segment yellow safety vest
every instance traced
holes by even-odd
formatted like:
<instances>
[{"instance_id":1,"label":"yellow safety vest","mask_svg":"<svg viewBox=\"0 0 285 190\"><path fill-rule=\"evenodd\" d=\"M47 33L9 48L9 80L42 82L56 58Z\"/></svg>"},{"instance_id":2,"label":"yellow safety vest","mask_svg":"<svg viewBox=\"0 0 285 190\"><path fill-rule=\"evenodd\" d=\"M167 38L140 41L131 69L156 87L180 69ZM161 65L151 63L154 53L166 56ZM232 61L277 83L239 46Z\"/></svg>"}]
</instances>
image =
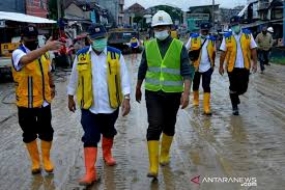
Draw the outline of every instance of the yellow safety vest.
<instances>
[{"instance_id":1,"label":"yellow safety vest","mask_svg":"<svg viewBox=\"0 0 285 190\"><path fill-rule=\"evenodd\" d=\"M16 104L18 107L33 108L37 108L42 106L45 101L51 103L52 98L51 93L49 73L50 71L50 62L49 57L46 53L38 59L28 64L18 71L14 67L13 63L12 72L13 78L16 83ZM22 46L20 46L19 49L26 53L26 49Z\"/></svg>"},{"instance_id":2,"label":"yellow safety vest","mask_svg":"<svg viewBox=\"0 0 285 190\"><path fill-rule=\"evenodd\" d=\"M232 72L235 66L237 51L237 42L234 36L230 34L226 34L225 36L226 44L226 60L228 72ZM251 37L250 33L245 33L243 32L240 38L240 43L243 57L244 63L244 67L249 70L251 66L251 51L250 47Z\"/></svg>"},{"instance_id":3,"label":"yellow safety vest","mask_svg":"<svg viewBox=\"0 0 285 190\"><path fill-rule=\"evenodd\" d=\"M89 47L83 49L78 52L77 59L78 84L77 93L77 99L78 103L82 109L88 109L94 104L92 86L92 77L91 56L89 51ZM107 78L109 99L110 107L114 109L118 108L121 104L123 97L122 95L121 84L120 61L119 63L120 55L120 51L113 48L108 47L107 52L107 59L106 63L107 69Z\"/></svg>"},{"instance_id":4,"label":"yellow safety vest","mask_svg":"<svg viewBox=\"0 0 285 190\"><path fill-rule=\"evenodd\" d=\"M214 62L215 46L215 42L211 39L207 39L208 43L207 45L207 49L208 57L212 67L214 66ZM191 37L191 46L190 50L196 50L200 49L202 44L200 35L195 37ZM197 71L199 68L200 63L201 59L202 49L200 52L199 59L194 62L195 71Z\"/></svg>"},{"instance_id":5,"label":"yellow safety vest","mask_svg":"<svg viewBox=\"0 0 285 190\"><path fill-rule=\"evenodd\" d=\"M138 43L138 39L137 38L133 39L133 37L130 42L131 44L132 49L133 48L137 48L139 44Z\"/></svg>"}]
</instances>

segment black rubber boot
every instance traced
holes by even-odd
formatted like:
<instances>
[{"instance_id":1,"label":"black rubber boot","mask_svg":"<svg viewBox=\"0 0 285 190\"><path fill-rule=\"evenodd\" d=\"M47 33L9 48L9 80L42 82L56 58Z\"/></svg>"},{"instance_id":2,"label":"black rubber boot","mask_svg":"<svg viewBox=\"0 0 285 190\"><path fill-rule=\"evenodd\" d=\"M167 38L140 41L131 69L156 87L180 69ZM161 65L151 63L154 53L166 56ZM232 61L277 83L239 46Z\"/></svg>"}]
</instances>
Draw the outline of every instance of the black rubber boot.
<instances>
[{"instance_id":1,"label":"black rubber boot","mask_svg":"<svg viewBox=\"0 0 285 190\"><path fill-rule=\"evenodd\" d=\"M236 115L240 115L239 114L238 104L240 104L240 102L239 98L237 94L231 94L230 92L230 96L232 107L232 114L238 116Z\"/></svg>"}]
</instances>

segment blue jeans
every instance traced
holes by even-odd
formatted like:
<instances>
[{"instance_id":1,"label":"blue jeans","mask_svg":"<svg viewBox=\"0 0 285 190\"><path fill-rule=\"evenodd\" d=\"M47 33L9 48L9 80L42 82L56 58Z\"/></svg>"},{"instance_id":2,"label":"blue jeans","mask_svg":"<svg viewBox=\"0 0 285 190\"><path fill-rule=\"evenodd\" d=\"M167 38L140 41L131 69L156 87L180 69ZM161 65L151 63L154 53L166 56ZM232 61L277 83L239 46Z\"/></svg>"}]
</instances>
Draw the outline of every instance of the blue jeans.
<instances>
[{"instance_id":1,"label":"blue jeans","mask_svg":"<svg viewBox=\"0 0 285 190\"><path fill-rule=\"evenodd\" d=\"M95 114L86 109L82 109L81 122L84 132L84 134L82 138L82 142L84 143L84 147L97 147L97 145L100 140L101 133L104 137L109 138L113 138L117 133L117 132L114 125L118 117L119 111L119 109L110 114Z\"/></svg>"}]
</instances>

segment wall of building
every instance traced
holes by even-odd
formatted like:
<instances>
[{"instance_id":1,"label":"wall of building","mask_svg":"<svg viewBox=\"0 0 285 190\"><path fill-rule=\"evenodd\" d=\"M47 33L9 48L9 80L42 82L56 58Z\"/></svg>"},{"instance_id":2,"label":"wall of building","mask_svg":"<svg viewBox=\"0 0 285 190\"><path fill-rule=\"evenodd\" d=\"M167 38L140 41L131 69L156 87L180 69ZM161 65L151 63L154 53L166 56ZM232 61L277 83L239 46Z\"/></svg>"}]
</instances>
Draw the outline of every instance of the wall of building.
<instances>
[{"instance_id":1,"label":"wall of building","mask_svg":"<svg viewBox=\"0 0 285 190\"><path fill-rule=\"evenodd\" d=\"M124 0L98 0L97 3L101 6L109 10L109 13L111 13L113 18L115 19L112 21L118 24L122 24L123 20L123 10Z\"/></svg>"},{"instance_id":2,"label":"wall of building","mask_svg":"<svg viewBox=\"0 0 285 190\"><path fill-rule=\"evenodd\" d=\"M224 23L222 22L226 22L225 23L229 22L230 18L239 14L239 12L243 9L241 8L235 8L231 9L225 8L220 8L220 16L219 14L220 22Z\"/></svg>"},{"instance_id":3,"label":"wall of building","mask_svg":"<svg viewBox=\"0 0 285 190\"><path fill-rule=\"evenodd\" d=\"M70 18L77 19L90 19L90 12L88 11L84 12L81 8L76 5L72 3L73 4L71 4L64 10L65 14L65 18L72 19Z\"/></svg>"},{"instance_id":4,"label":"wall of building","mask_svg":"<svg viewBox=\"0 0 285 190\"><path fill-rule=\"evenodd\" d=\"M119 17L117 16L118 14L118 0L98 0L98 4L103 7L109 10L109 13L111 13L114 19L114 21L112 22L117 22L117 18L116 20L115 18Z\"/></svg>"},{"instance_id":5,"label":"wall of building","mask_svg":"<svg viewBox=\"0 0 285 190\"><path fill-rule=\"evenodd\" d=\"M125 10L124 11L124 15L123 22L124 24L128 24L132 25L132 23L133 17L138 16L139 16L143 17L145 13L145 8L140 5L141 4L136 3L134 4Z\"/></svg>"},{"instance_id":6,"label":"wall of building","mask_svg":"<svg viewBox=\"0 0 285 190\"><path fill-rule=\"evenodd\" d=\"M46 17L48 13L48 6L47 4L48 0L26 0L26 14L40 17L45 18L46 18ZM25 0L21 0L23 1Z\"/></svg>"},{"instance_id":7,"label":"wall of building","mask_svg":"<svg viewBox=\"0 0 285 190\"><path fill-rule=\"evenodd\" d=\"M15 12L21 13L25 13L25 1L23 0L0 0L0 11Z\"/></svg>"}]
</instances>

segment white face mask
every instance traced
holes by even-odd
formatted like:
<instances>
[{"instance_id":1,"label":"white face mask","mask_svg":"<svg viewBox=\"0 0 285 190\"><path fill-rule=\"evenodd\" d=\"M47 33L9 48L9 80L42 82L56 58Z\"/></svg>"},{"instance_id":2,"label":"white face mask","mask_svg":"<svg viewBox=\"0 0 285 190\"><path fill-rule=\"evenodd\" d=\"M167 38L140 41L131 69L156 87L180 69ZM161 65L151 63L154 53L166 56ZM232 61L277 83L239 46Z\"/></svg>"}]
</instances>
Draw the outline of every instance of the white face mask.
<instances>
[{"instance_id":1,"label":"white face mask","mask_svg":"<svg viewBox=\"0 0 285 190\"><path fill-rule=\"evenodd\" d=\"M155 38L157 38L159 40L165 40L169 35L168 30L165 30L161 31L155 31Z\"/></svg>"}]
</instances>

